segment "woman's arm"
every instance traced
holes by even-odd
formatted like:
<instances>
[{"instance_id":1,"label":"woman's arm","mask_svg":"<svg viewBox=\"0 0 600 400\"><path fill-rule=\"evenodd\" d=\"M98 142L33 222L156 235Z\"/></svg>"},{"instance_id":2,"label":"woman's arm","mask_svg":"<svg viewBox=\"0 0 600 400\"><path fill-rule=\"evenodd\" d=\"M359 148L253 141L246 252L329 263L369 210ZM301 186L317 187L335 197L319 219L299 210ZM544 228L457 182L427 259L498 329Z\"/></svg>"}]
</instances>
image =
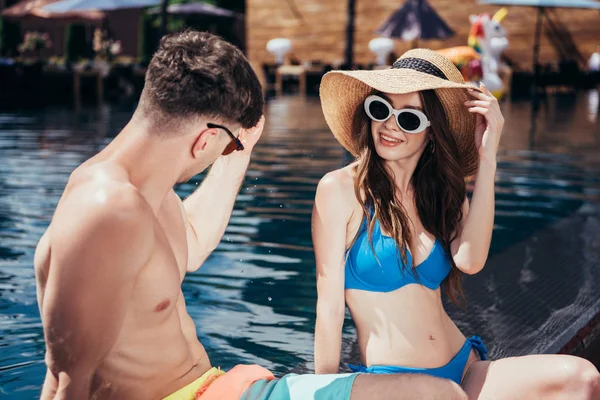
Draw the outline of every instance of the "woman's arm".
<instances>
[{"instance_id":1,"label":"woman's arm","mask_svg":"<svg viewBox=\"0 0 600 400\"><path fill-rule=\"evenodd\" d=\"M478 122L475 137L480 159L472 198L470 206L466 198L463 208L463 217L460 235L452 243L452 256L458 268L465 273L474 274L482 270L487 259L494 225L496 157L504 122L497 99L493 96L485 86L481 84L482 93L474 91L470 92L476 99L465 103L470 112L478 113Z\"/></svg>"},{"instance_id":2,"label":"woman's arm","mask_svg":"<svg viewBox=\"0 0 600 400\"><path fill-rule=\"evenodd\" d=\"M342 171L336 171L325 176L318 184L312 218L312 228L313 242L316 259L316 271L318 299L317 304L317 315L315 331L315 373L320 374L337 373L339 369L341 346L341 338L345 312L344 281L344 259L346 236L346 227L351 214L351 207L348 203L341 178Z\"/></svg>"}]
</instances>

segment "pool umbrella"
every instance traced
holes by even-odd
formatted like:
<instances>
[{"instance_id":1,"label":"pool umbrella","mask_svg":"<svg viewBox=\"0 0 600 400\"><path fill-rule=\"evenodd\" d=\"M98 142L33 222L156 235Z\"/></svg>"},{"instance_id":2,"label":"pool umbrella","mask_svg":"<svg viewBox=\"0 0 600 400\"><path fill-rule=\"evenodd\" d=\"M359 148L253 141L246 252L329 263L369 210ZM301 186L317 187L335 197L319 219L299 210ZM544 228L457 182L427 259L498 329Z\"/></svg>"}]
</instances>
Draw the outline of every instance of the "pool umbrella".
<instances>
[{"instance_id":1,"label":"pool umbrella","mask_svg":"<svg viewBox=\"0 0 600 400\"><path fill-rule=\"evenodd\" d=\"M167 9L167 13L172 15L187 16L195 16L218 17L232 18L241 17L241 14L235 12L227 9L222 8L209 4L198 2L193 3L177 4L168 5ZM157 14L161 12L160 8L155 8L149 11L152 14Z\"/></svg>"},{"instance_id":2,"label":"pool umbrella","mask_svg":"<svg viewBox=\"0 0 600 400\"><path fill-rule=\"evenodd\" d=\"M376 33L384 37L400 39L404 41L412 41L415 48L417 39L431 40L432 39L446 39L456 34L443 20L431 6L427 0L407 0L404 5L392 14L387 21L376 30Z\"/></svg>"},{"instance_id":3,"label":"pool umbrella","mask_svg":"<svg viewBox=\"0 0 600 400\"><path fill-rule=\"evenodd\" d=\"M65 13L74 11L91 10L109 11L123 9L142 8L152 6L156 6L160 4L160 0L64 0L44 7L43 10L55 13Z\"/></svg>"},{"instance_id":4,"label":"pool umbrella","mask_svg":"<svg viewBox=\"0 0 600 400\"><path fill-rule=\"evenodd\" d=\"M2 16L12 19L21 19L34 18L70 20L96 21L104 19L104 14L100 11L76 11L64 13L54 13L43 10L43 7L55 3L61 0L23 0L7 8L2 11Z\"/></svg>"}]
</instances>

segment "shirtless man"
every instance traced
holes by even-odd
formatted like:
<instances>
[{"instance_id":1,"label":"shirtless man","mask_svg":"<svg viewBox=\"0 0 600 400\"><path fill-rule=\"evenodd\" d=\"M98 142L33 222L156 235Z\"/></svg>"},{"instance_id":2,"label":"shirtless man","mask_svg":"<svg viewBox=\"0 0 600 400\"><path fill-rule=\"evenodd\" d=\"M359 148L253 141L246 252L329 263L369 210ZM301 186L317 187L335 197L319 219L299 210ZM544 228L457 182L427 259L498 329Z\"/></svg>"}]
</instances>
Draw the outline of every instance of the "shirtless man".
<instances>
[{"instance_id":1,"label":"shirtless man","mask_svg":"<svg viewBox=\"0 0 600 400\"><path fill-rule=\"evenodd\" d=\"M197 337L194 323L187 312L180 285L186 272L197 270L219 243L227 224L254 147L262 132L264 121L262 91L256 75L240 51L218 37L205 33L187 31L164 37L148 68L145 85L139 104L131 120L108 146L73 172L58 205L49 228L39 242L35 257L38 296L47 347L46 359L47 371L41 399L195 399L201 392L200 399L240 399L245 392L245 399L280 399L282 393L304 399L320 398L321 394L343 399L465 398L456 384L428 377L332 375L290 375L278 380L259 366L239 366L225 374L212 367L209 358ZM183 203L172 189L175 184L187 180L210 166L214 165L203 184Z\"/></svg>"}]
</instances>

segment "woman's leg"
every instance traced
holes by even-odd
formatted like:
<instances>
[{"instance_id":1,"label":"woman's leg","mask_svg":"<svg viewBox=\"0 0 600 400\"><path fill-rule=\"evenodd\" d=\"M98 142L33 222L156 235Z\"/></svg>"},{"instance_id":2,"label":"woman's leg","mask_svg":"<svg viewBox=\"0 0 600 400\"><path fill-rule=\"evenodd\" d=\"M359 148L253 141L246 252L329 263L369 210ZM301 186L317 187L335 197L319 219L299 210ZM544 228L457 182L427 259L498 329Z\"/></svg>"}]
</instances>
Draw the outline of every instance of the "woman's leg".
<instances>
[{"instance_id":1,"label":"woman's leg","mask_svg":"<svg viewBox=\"0 0 600 400\"><path fill-rule=\"evenodd\" d=\"M452 381L447 379L443 379L423 374L385 374L379 375L365 374L361 374L355 378L351 393L350 400L413 400L417 399L438 400L468 400L466 395L459 385Z\"/></svg>"},{"instance_id":2,"label":"woman's leg","mask_svg":"<svg viewBox=\"0 0 600 400\"><path fill-rule=\"evenodd\" d=\"M486 400L490 399L497 400L536 399L595 400L600 399L600 374L593 364L582 358L564 355L532 355L528 356L507 358L494 361L477 361L471 365L463 381L463 387L470 399Z\"/></svg>"}]
</instances>

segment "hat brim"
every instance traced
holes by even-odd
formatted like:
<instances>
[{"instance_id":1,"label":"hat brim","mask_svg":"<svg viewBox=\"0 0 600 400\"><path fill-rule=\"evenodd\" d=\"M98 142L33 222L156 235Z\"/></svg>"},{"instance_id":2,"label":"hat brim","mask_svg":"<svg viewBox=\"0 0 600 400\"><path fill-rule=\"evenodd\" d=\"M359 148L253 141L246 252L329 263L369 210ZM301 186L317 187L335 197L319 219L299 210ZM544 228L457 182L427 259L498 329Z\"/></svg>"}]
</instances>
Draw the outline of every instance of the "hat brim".
<instances>
[{"instance_id":1,"label":"hat brim","mask_svg":"<svg viewBox=\"0 0 600 400\"><path fill-rule=\"evenodd\" d=\"M357 80L370 87L378 91L395 94L405 94L425 90L445 88L466 89L473 89L480 90L475 86L469 85L465 83L459 83L444 79L425 73L409 69L401 68L397 69L371 70L341 71L330 71L323 76L322 83L326 88L330 80L334 84L337 82L343 84L343 80L348 78Z\"/></svg>"},{"instance_id":2,"label":"hat brim","mask_svg":"<svg viewBox=\"0 0 600 400\"><path fill-rule=\"evenodd\" d=\"M325 119L337 140L351 153L356 157L362 150L357 148L352 131L352 120L358 107L371 92L376 91L394 94L404 94L427 90L435 90L445 110L450 128L457 142L463 167L464 176L473 175L477 169L478 163L478 153L476 149L474 136L476 124L476 116L466 109L464 102L472 99L466 89L473 89L479 91L477 87L464 83L455 82L410 69L400 68L396 69L345 71L331 71L323 76L320 87L320 98Z\"/></svg>"}]
</instances>

